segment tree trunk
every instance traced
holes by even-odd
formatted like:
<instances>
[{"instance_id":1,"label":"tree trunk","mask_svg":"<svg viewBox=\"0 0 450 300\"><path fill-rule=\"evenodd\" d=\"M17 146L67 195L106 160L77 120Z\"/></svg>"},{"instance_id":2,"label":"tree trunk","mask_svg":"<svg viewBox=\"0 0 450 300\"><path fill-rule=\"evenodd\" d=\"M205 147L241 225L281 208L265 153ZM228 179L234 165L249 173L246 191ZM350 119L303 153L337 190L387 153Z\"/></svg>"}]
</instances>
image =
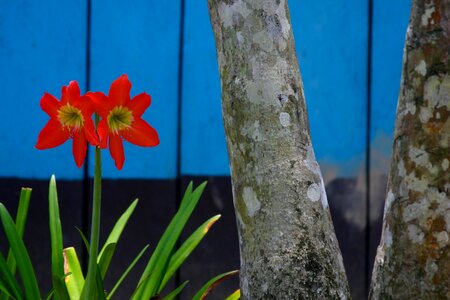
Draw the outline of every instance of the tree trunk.
<instances>
[{"instance_id":1,"label":"tree trunk","mask_svg":"<svg viewBox=\"0 0 450 300\"><path fill-rule=\"evenodd\" d=\"M240 283L243 299L349 299L349 291L341 256L330 216L322 177L312 149L302 83L298 67L287 2L283 0L274 1L244 0L209 0L210 17L215 35L221 80L223 117L226 133L233 188L233 195L240 239L241 265Z\"/></svg>"},{"instance_id":2,"label":"tree trunk","mask_svg":"<svg viewBox=\"0 0 450 300\"><path fill-rule=\"evenodd\" d=\"M385 207L382 240L377 252L370 295L370 299L450 299L450 246L449 242L450 222L450 202L449 198L450 186L449 174L450 110L450 0L413 0L410 21L406 39L401 87L397 111L393 150L393 155L389 177Z\"/></svg>"}]
</instances>

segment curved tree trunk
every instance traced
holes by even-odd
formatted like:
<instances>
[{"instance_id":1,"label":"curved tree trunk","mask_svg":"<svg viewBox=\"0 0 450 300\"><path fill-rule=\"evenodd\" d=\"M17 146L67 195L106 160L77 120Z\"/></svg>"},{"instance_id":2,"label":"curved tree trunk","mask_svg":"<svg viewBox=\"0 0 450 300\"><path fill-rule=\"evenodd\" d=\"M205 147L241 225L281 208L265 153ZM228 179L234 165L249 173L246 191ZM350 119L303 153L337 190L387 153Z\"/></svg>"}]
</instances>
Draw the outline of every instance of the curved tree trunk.
<instances>
[{"instance_id":1,"label":"curved tree trunk","mask_svg":"<svg viewBox=\"0 0 450 300\"><path fill-rule=\"evenodd\" d=\"M241 288L243 299L349 299L349 293L345 272L330 216L322 177L312 149L302 85L286 1L232 0L209 0L210 17L215 35L222 88L222 106L232 178L234 201L240 240L241 264Z\"/></svg>"},{"instance_id":2,"label":"curved tree trunk","mask_svg":"<svg viewBox=\"0 0 450 300\"><path fill-rule=\"evenodd\" d=\"M450 0L413 0L410 21L405 46L402 81L397 112L392 160L385 209L382 240L377 252L372 280L371 299L450 299L450 246L449 242L450 224L450 182L449 178L450 138Z\"/></svg>"}]
</instances>

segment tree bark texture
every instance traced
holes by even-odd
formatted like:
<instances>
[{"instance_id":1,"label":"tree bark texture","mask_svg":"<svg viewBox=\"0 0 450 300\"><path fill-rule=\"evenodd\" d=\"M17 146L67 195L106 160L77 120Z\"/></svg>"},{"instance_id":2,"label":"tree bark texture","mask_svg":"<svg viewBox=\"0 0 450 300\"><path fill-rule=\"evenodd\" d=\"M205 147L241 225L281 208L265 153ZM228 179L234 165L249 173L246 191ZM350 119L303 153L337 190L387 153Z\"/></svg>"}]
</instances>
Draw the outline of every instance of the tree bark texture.
<instances>
[{"instance_id":1,"label":"tree bark texture","mask_svg":"<svg viewBox=\"0 0 450 300\"><path fill-rule=\"evenodd\" d=\"M382 240L378 249L373 273L370 299L450 299L450 246L449 242L450 224L450 202L449 198L450 184L449 180L450 106L450 0L413 0L409 25L405 45L401 88L397 110L392 160L388 183L384 217Z\"/></svg>"},{"instance_id":2,"label":"tree bark texture","mask_svg":"<svg viewBox=\"0 0 450 300\"><path fill-rule=\"evenodd\" d=\"M297 60L286 0L261 1L253 0L209 0L210 17L215 36L221 80L223 117L226 133L233 188L233 195L240 239L241 267L240 282L243 299L349 299L349 291L341 256L330 215L322 177L312 149L302 83Z\"/></svg>"}]
</instances>

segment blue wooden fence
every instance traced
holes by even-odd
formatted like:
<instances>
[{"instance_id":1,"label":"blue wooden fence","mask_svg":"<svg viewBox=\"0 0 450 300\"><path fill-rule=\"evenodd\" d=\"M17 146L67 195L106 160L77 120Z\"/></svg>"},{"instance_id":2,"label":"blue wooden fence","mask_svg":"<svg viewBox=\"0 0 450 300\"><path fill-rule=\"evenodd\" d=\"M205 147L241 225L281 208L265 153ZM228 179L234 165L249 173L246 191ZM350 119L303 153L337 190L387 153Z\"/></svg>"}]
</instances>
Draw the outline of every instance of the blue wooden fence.
<instances>
[{"instance_id":1,"label":"blue wooden fence","mask_svg":"<svg viewBox=\"0 0 450 300\"><path fill-rule=\"evenodd\" d=\"M182 11L181 1L121 1L91 0L89 13L87 0L71 1L59 1L3 0L0 5L0 79L2 90L2 102L0 136L2 143L0 177L48 178L51 173L56 173L60 178L81 179L82 171L75 168L70 153L70 143L61 148L40 152L33 148L38 133L48 118L39 108L39 99L45 90L59 96L61 86L76 78L84 88L88 79L90 89L107 91L112 80L125 72L133 82L133 93L148 91L153 97L153 105L145 116L161 135L161 145L151 150L126 146L126 162L122 172L116 171L110 159L105 159L105 176L112 178L175 178L177 174L177 143L181 143L181 173L192 175L229 175L223 127L221 121L220 88L213 36L209 21L206 1L186 0ZM290 0L292 22L303 79L315 151L326 177L355 176L366 172L365 167L368 133L373 150L385 157L389 156L396 101L399 88L402 48L409 10L409 1L374 0L373 22L370 28L373 35L371 68L368 72L369 18L369 1L309 1ZM369 71L371 75L371 108L368 103ZM181 137L177 137L178 122L181 122ZM369 113L372 126L367 130ZM179 45L181 29L183 44ZM180 24L183 12L184 22Z\"/></svg>"}]
</instances>

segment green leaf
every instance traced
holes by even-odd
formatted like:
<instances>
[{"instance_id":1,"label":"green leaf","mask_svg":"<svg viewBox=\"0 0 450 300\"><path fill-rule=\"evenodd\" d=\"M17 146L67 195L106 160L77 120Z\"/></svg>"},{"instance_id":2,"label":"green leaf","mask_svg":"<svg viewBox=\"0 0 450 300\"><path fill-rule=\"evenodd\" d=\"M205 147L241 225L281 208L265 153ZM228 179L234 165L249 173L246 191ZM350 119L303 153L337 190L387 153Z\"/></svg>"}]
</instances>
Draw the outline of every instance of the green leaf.
<instances>
[{"instance_id":1,"label":"green leaf","mask_svg":"<svg viewBox=\"0 0 450 300\"><path fill-rule=\"evenodd\" d=\"M65 270L65 274L71 273L65 277L65 283L69 296L71 300L79 300L81 295L82 290L84 285L84 279L78 257L75 248L71 247L64 249L64 256L66 269Z\"/></svg>"},{"instance_id":2,"label":"green leaf","mask_svg":"<svg viewBox=\"0 0 450 300\"><path fill-rule=\"evenodd\" d=\"M161 299L164 300L171 300L175 299L176 296L178 296L187 284L190 281L186 281L178 287L173 291L163 298Z\"/></svg>"},{"instance_id":3,"label":"green leaf","mask_svg":"<svg viewBox=\"0 0 450 300\"><path fill-rule=\"evenodd\" d=\"M164 278L160 285L158 292L159 293L161 292L169 280L186 259L198 245L207 233L213 224L222 216L216 215L205 222L189 237L173 255L170 260L169 266L166 271Z\"/></svg>"},{"instance_id":4,"label":"green leaf","mask_svg":"<svg viewBox=\"0 0 450 300\"><path fill-rule=\"evenodd\" d=\"M117 244L124 229L130 217L134 211L138 202L138 198L131 203L131 204L118 220L114 226L105 243L98 256L98 260L96 261L100 264L100 268L102 271L102 279L105 276L112 258L115 250L115 246L111 248L109 245L113 244ZM104 257L106 251L108 246L109 246L108 255Z\"/></svg>"},{"instance_id":5,"label":"green leaf","mask_svg":"<svg viewBox=\"0 0 450 300\"><path fill-rule=\"evenodd\" d=\"M146 245L140 252L132 262L121 276L114 286L113 288L107 296L107 299L111 299L114 294L116 291L120 286L123 281L129 273L140 259L148 248L149 246L150 245Z\"/></svg>"},{"instance_id":6,"label":"green leaf","mask_svg":"<svg viewBox=\"0 0 450 300\"><path fill-rule=\"evenodd\" d=\"M192 299L193 300L203 300L214 288L216 286L223 281L234 275L238 274L239 270L234 270L236 271L233 271L221 274L213 278L209 281L196 293Z\"/></svg>"},{"instance_id":7,"label":"green leaf","mask_svg":"<svg viewBox=\"0 0 450 300\"><path fill-rule=\"evenodd\" d=\"M116 248L117 243L110 243L105 245L102 255L98 261L99 268L101 273L100 273L102 278L105 278L106 273L108 269L109 265Z\"/></svg>"},{"instance_id":8,"label":"green leaf","mask_svg":"<svg viewBox=\"0 0 450 300\"><path fill-rule=\"evenodd\" d=\"M76 229L79 233L86 248L88 255L89 253L89 243L86 237L82 231L77 227L75 227Z\"/></svg>"},{"instance_id":9,"label":"green leaf","mask_svg":"<svg viewBox=\"0 0 450 300\"><path fill-rule=\"evenodd\" d=\"M52 276L52 281L54 285L55 291L55 298L60 299L69 299L69 296L65 286L61 279L64 277L64 267L63 248L62 231L59 210L58 200L55 176L52 175L49 186L49 221L51 245Z\"/></svg>"},{"instance_id":10,"label":"green leaf","mask_svg":"<svg viewBox=\"0 0 450 300\"><path fill-rule=\"evenodd\" d=\"M1 291L0 295L7 297L5 298L14 297L10 294L12 294L6 286L4 282L0 280L0 293Z\"/></svg>"},{"instance_id":11,"label":"green leaf","mask_svg":"<svg viewBox=\"0 0 450 300\"><path fill-rule=\"evenodd\" d=\"M14 256L16 260L18 269L20 273L24 287L25 293L25 298L36 300L41 298L35 274L33 267L25 246L17 231L15 224L12 219L10 215L2 203L0 203L0 217L5 233Z\"/></svg>"},{"instance_id":12,"label":"green leaf","mask_svg":"<svg viewBox=\"0 0 450 300\"><path fill-rule=\"evenodd\" d=\"M162 281L170 259L177 241L187 221L191 215L206 185L205 181L191 193L190 192L192 188L191 184L189 185L179 209L167 228L159 242L144 271L139 282L140 285L144 278L148 278L144 284L138 286L134 299L149 299L158 292L161 281ZM149 273L153 276L148 277Z\"/></svg>"},{"instance_id":13,"label":"green leaf","mask_svg":"<svg viewBox=\"0 0 450 300\"><path fill-rule=\"evenodd\" d=\"M17 281L12 273L8 267L6 262L2 254L0 252L0 278L2 289L7 295L2 295L7 298L9 296L15 297L17 299L23 299L23 294L19 285Z\"/></svg>"},{"instance_id":14,"label":"green leaf","mask_svg":"<svg viewBox=\"0 0 450 300\"><path fill-rule=\"evenodd\" d=\"M227 297L225 300L236 300L240 299L240 289L237 289L237 290Z\"/></svg>"},{"instance_id":15,"label":"green leaf","mask_svg":"<svg viewBox=\"0 0 450 300\"><path fill-rule=\"evenodd\" d=\"M23 238L24 231L27 218L30 200L32 189L30 188L22 188L20 194L18 208L16 216L16 228L20 237ZM15 275L16 269L16 262L14 257L11 251L9 251L6 262L13 275Z\"/></svg>"}]
</instances>

